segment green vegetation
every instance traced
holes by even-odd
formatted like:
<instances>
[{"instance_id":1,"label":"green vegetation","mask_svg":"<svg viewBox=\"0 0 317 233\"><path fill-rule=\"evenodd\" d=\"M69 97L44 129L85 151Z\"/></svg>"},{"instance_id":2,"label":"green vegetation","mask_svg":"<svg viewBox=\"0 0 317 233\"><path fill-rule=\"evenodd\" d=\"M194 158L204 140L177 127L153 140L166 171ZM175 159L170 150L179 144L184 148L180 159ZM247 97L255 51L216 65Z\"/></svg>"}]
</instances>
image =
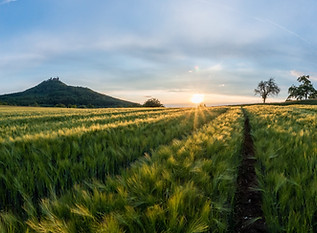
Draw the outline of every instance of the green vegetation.
<instances>
[{"instance_id":1,"label":"green vegetation","mask_svg":"<svg viewBox=\"0 0 317 233\"><path fill-rule=\"evenodd\" d=\"M254 137L256 152L256 156L259 161L258 168L258 175L260 187L263 191L263 209L268 227L270 232L274 233L281 232L293 233L298 232L317 232L317 178L316 174L317 164L317 135L316 131L317 125L317 107L313 106L303 106L289 106L285 107L269 106L258 106L246 107L251 119L252 133Z\"/></svg>"},{"instance_id":2,"label":"green vegetation","mask_svg":"<svg viewBox=\"0 0 317 233\"><path fill-rule=\"evenodd\" d=\"M285 105L283 106L290 105L317 105L317 99L309 99L307 100L288 100L284 102L280 103L269 103L272 105Z\"/></svg>"},{"instance_id":3,"label":"green vegetation","mask_svg":"<svg viewBox=\"0 0 317 233\"><path fill-rule=\"evenodd\" d=\"M0 232L18 233L49 232L47 233L70 232L230 232L234 223L233 214L238 168L241 162L244 118L240 107L192 108L141 108L85 109L24 107L0 106ZM262 206L269 232L317 232L317 226L317 133L317 107L312 105L291 105L287 106L267 105L243 106L250 119L251 129L258 162L256 166L259 187L254 187L262 191Z\"/></svg>"},{"instance_id":4,"label":"green vegetation","mask_svg":"<svg viewBox=\"0 0 317 233\"><path fill-rule=\"evenodd\" d=\"M161 147L151 155L140 159L118 177L110 177L104 182L95 182L84 186L76 186L72 192L59 198L53 196L43 201L41 207L43 217L39 220L34 216L27 222L30 227L39 232L49 229L49 232L203 232L207 231L216 232L224 232L228 230L235 190L235 183L242 139L243 118L240 108L230 110L196 132L188 138L183 140L175 140L169 145Z\"/></svg>"},{"instance_id":5,"label":"green vegetation","mask_svg":"<svg viewBox=\"0 0 317 233\"><path fill-rule=\"evenodd\" d=\"M299 100L306 99L304 100L317 98L317 91L313 86L310 80L309 79L309 75L305 76L306 75L298 77L297 81L301 83L297 88L294 84L288 90L289 95L287 99L288 100L290 100L292 98L296 98L294 99Z\"/></svg>"},{"instance_id":6,"label":"green vegetation","mask_svg":"<svg viewBox=\"0 0 317 233\"><path fill-rule=\"evenodd\" d=\"M0 198L1 210L5 212L1 215L2 229L9 229L13 225L12 233L25 228L25 224L20 223L20 228L16 226L16 222L24 222L30 214L37 216L42 215L39 206L41 199L53 194L59 196L65 194L75 185L95 179L101 182L105 182L109 175L119 174L134 161L144 155L144 153L150 154L157 147L168 143L174 139L181 139L192 132L226 111L226 108L214 108L201 111L190 109L163 109L157 108L145 109L98 109L94 110L76 109L54 109L2 107L1 112L0 169L0 187L1 193Z\"/></svg>"},{"instance_id":7,"label":"green vegetation","mask_svg":"<svg viewBox=\"0 0 317 233\"><path fill-rule=\"evenodd\" d=\"M143 105L143 107L164 107L163 103L162 105L161 103L158 99L154 98L151 98L146 101L145 102Z\"/></svg>"},{"instance_id":8,"label":"green vegetation","mask_svg":"<svg viewBox=\"0 0 317 233\"><path fill-rule=\"evenodd\" d=\"M137 107L141 105L127 101L126 101L115 98L95 92L87 88L69 86L60 81L59 78L51 78L50 80L44 81L38 85L25 91L17 93L12 94L0 95L0 102L11 105L26 106L32 106L55 107L53 106L61 107L65 107L67 106L73 108L79 106L84 107Z\"/></svg>"}]
</instances>

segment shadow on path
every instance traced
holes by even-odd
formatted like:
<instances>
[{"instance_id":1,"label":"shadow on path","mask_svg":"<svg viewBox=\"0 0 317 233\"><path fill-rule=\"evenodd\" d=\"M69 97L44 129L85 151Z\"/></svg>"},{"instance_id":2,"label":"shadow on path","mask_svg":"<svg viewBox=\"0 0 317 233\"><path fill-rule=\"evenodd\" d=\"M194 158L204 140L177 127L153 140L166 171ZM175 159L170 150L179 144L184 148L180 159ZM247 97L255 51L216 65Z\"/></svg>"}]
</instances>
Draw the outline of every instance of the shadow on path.
<instances>
[{"instance_id":1,"label":"shadow on path","mask_svg":"<svg viewBox=\"0 0 317 233\"><path fill-rule=\"evenodd\" d=\"M239 168L238 176L237 181L237 189L235 197L234 218L235 224L234 228L234 232L239 233L267 233L267 230L261 206L262 206L262 202L261 193L258 189L258 184L255 169L256 160L254 156L255 155L254 150L253 140L250 133L251 129L248 116L243 108L245 120L244 127L244 139L242 151L243 160Z\"/></svg>"}]
</instances>

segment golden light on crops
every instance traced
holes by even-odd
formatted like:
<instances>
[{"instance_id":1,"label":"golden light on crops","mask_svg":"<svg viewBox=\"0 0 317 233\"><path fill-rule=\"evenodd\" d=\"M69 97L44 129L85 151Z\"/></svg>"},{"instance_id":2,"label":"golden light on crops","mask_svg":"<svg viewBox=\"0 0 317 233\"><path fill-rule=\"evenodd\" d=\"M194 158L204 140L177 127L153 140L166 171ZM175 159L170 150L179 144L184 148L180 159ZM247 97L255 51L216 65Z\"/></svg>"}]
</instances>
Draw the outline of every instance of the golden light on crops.
<instances>
[{"instance_id":1,"label":"golden light on crops","mask_svg":"<svg viewBox=\"0 0 317 233\"><path fill-rule=\"evenodd\" d=\"M191 102L195 104L199 104L203 102L204 100L204 94L193 94L193 96L191 98Z\"/></svg>"}]
</instances>

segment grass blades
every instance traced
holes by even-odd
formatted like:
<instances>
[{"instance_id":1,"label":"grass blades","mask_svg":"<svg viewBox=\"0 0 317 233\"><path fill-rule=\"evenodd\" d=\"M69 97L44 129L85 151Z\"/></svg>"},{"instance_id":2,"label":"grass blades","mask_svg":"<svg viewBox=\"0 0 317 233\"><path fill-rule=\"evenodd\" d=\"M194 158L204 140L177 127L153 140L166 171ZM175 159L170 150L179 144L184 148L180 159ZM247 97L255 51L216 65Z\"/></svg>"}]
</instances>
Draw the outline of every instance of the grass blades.
<instances>
[{"instance_id":1,"label":"grass blades","mask_svg":"<svg viewBox=\"0 0 317 233\"><path fill-rule=\"evenodd\" d=\"M56 131L52 128L52 133L18 137L8 141L4 140L0 144L0 208L3 213L1 224L10 232L10 225L16 226L16 221L6 216L14 216L22 223L29 215L36 216L41 212L39 205L41 199L53 194L59 196L65 193L75 185L94 179L104 183L108 175L119 174L134 161L146 153L150 154L157 147L168 143L174 139L180 139L187 135L226 111L226 108L208 108L199 110L189 109L168 110L154 109L152 113L148 108L145 118L144 111L136 117L127 111L125 119L103 125L99 124L87 127L70 127L73 123L71 114L68 124L71 125L64 131ZM76 118L80 112L76 110ZM73 213L79 213L75 208ZM18 117L17 113L11 117Z\"/></svg>"},{"instance_id":2,"label":"grass blades","mask_svg":"<svg viewBox=\"0 0 317 233\"><path fill-rule=\"evenodd\" d=\"M174 232L226 232L229 224L234 196L237 168L240 162L240 153L242 141L243 121L243 116L240 108L232 108L184 140L175 140L169 145L160 147L150 155L140 159L118 177L108 177L105 182L96 181L85 185L76 186L73 190L59 198L53 196L44 200L41 205L41 212L42 216L40 220L31 216L27 223L30 228L37 232Z\"/></svg>"},{"instance_id":3,"label":"grass blades","mask_svg":"<svg viewBox=\"0 0 317 233\"><path fill-rule=\"evenodd\" d=\"M259 161L258 168L258 175L260 183L260 188L263 189L263 209L270 232L285 232L289 233L302 232L317 232L317 177L316 173L317 165L317 118L316 113L317 107L297 106L278 107L276 106L253 106L247 108L251 121L256 150L256 156Z\"/></svg>"}]
</instances>

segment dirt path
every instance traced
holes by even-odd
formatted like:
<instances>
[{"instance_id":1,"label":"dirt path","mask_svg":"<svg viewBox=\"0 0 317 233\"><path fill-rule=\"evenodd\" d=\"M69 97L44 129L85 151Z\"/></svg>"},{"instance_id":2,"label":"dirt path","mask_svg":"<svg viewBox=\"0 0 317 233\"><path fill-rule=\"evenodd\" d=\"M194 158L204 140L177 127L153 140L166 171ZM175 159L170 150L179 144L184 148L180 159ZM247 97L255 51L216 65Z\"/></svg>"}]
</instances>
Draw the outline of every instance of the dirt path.
<instances>
[{"instance_id":1,"label":"dirt path","mask_svg":"<svg viewBox=\"0 0 317 233\"><path fill-rule=\"evenodd\" d=\"M261 196L261 192L256 190L258 186L255 168L256 159L254 157L254 149L253 140L250 133L251 128L250 126L249 119L244 109L243 110L245 118L244 133L244 138L242 154L243 158L239 171L237 181L237 189L235 197L235 202L234 217L235 221L234 232L239 233L262 233L267 232L265 221L261 207L262 201Z\"/></svg>"}]
</instances>

